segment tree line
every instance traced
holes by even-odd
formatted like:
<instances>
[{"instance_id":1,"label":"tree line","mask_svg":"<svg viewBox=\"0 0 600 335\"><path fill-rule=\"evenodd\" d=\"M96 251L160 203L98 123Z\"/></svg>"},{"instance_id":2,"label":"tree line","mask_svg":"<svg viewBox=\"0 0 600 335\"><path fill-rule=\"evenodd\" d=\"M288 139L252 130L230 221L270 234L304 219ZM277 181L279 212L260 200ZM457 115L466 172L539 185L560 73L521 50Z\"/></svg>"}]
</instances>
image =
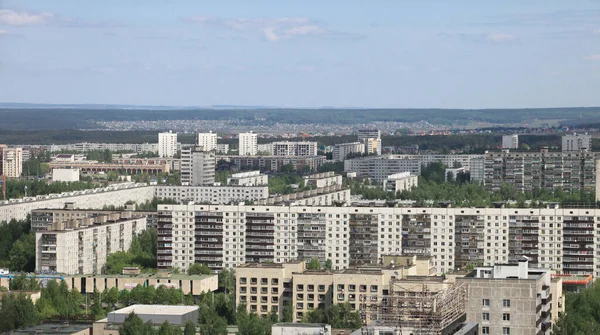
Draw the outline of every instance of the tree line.
<instances>
[{"instance_id":1,"label":"tree line","mask_svg":"<svg viewBox=\"0 0 600 335\"><path fill-rule=\"evenodd\" d=\"M28 197L66 192L77 191L96 188L100 185L95 184L88 180L87 181L69 182L55 182L49 183L45 180L39 179L34 180L18 179L6 179L7 199L21 198L24 197L26 192Z\"/></svg>"}]
</instances>

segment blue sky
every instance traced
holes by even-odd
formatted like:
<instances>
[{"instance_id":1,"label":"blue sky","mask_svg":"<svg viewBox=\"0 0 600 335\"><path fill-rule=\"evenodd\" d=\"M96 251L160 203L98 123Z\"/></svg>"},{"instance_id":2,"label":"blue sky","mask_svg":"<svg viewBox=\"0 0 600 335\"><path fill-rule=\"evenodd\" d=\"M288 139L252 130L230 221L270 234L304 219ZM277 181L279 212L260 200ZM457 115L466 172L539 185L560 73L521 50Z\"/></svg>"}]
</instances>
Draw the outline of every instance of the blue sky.
<instances>
[{"instance_id":1,"label":"blue sky","mask_svg":"<svg viewBox=\"0 0 600 335\"><path fill-rule=\"evenodd\" d=\"M600 106L600 1L505 0L501 1L403 0L236 1L76 0L0 0L0 102L79 103L202 106L223 104L298 107L334 106L418 108L505 108L571 106Z\"/></svg>"}]
</instances>

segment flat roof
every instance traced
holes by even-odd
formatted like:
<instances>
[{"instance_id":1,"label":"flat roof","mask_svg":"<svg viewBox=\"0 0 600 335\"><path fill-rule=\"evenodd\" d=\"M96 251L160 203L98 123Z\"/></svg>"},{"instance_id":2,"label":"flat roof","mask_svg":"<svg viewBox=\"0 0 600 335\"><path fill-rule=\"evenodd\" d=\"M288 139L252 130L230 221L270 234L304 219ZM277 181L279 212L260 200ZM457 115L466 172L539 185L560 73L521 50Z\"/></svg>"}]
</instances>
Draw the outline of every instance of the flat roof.
<instances>
[{"instance_id":1,"label":"flat roof","mask_svg":"<svg viewBox=\"0 0 600 335\"><path fill-rule=\"evenodd\" d=\"M277 323L272 326L277 327L286 327L305 328L322 328L327 326L329 324L321 323Z\"/></svg>"},{"instance_id":2,"label":"flat roof","mask_svg":"<svg viewBox=\"0 0 600 335\"><path fill-rule=\"evenodd\" d=\"M47 323L16 330L9 333L16 335L35 334L72 334L92 327L92 324L81 324L59 323Z\"/></svg>"},{"instance_id":3,"label":"flat roof","mask_svg":"<svg viewBox=\"0 0 600 335\"><path fill-rule=\"evenodd\" d=\"M182 315L199 309L199 306L189 306L167 305L133 305L108 313L113 315L124 314L129 315L132 311L136 314L153 315Z\"/></svg>"},{"instance_id":4,"label":"flat roof","mask_svg":"<svg viewBox=\"0 0 600 335\"><path fill-rule=\"evenodd\" d=\"M173 274L169 276L162 274L152 274L142 273L137 275L125 275L121 274L115 275L102 274L92 275L82 275L78 274L70 275L63 275L64 277L87 278L135 278L144 279L179 280L197 280L206 279L212 277L217 276L217 274L204 275L195 275L177 274Z\"/></svg>"}]
</instances>

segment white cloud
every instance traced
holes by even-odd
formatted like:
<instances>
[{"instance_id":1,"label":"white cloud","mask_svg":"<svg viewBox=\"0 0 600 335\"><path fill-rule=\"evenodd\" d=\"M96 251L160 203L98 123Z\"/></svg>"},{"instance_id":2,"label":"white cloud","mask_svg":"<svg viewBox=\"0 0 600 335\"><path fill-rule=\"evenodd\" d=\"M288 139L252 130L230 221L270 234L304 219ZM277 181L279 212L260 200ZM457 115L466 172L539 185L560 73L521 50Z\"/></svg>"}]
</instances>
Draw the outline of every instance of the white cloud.
<instances>
[{"instance_id":1,"label":"white cloud","mask_svg":"<svg viewBox=\"0 0 600 335\"><path fill-rule=\"evenodd\" d=\"M334 31L329 29L321 22L314 21L305 17L286 17L266 19L264 18L243 18L225 19L200 16L195 16L184 19L187 21L203 24L210 24L240 31L253 31L262 34L264 38L270 41L277 41L289 39L296 37L317 36L321 36L341 39L345 37L348 39L362 38L362 35L350 34Z\"/></svg>"},{"instance_id":2,"label":"white cloud","mask_svg":"<svg viewBox=\"0 0 600 335\"><path fill-rule=\"evenodd\" d=\"M511 34L497 33L492 33L487 35L486 34L486 39L491 42L494 43L505 43L512 42L516 41L517 37Z\"/></svg>"},{"instance_id":3,"label":"white cloud","mask_svg":"<svg viewBox=\"0 0 600 335\"><path fill-rule=\"evenodd\" d=\"M600 54L596 54L594 55L590 55L584 58L587 60L594 61L600 61Z\"/></svg>"},{"instance_id":4,"label":"white cloud","mask_svg":"<svg viewBox=\"0 0 600 335\"><path fill-rule=\"evenodd\" d=\"M51 13L45 12L39 13L17 12L13 10L9 9L2 9L0 12L0 22L5 24L15 26L34 25L38 25L47 23L53 19L54 15Z\"/></svg>"}]
</instances>

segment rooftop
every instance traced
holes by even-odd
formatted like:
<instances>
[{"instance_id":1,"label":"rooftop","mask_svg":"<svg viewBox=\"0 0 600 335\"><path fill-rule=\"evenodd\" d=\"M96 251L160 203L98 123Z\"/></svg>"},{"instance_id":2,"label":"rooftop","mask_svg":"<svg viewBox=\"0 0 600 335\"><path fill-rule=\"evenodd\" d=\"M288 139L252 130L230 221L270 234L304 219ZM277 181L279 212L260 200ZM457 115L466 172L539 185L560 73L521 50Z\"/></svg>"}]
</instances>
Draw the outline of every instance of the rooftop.
<instances>
[{"instance_id":1,"label":"rooftop","mask_svg":"<svg viewBox=\"0 0 600 335\"><path fill-rule=\"evenodd\" d=\"M133 312L138 315L142 314L147 315L182 315L199 309L199 306L189 306L167 305L133 305L108 313L108 322L112 322L115 315L123 314L127 315Z\"/></svg>"},{"instance_id":2,"label":"rooftop","mask_svg":"<svg viewBox=\"0 0 600 335\"><path fill-rule=\"evenodd\" d=\"M303 328L322 328L328 326L328 324L322 323L277 323L272 326L274 327L284 327Z\"/></svg>"},{"instance_id":3,"label":"rooftop","mask_svg":"<svg viewBox=\"0 0 600 335\"><path fill-rule=\"evenodd\" d=\"M36 334L71 334L76 333L90 328L93 326L90 324L77 324L63 323L59 324L55 323L48 323L29 327L22 329L12 331L11 334L15 335Z\"/></svg>"}]
</instances>

